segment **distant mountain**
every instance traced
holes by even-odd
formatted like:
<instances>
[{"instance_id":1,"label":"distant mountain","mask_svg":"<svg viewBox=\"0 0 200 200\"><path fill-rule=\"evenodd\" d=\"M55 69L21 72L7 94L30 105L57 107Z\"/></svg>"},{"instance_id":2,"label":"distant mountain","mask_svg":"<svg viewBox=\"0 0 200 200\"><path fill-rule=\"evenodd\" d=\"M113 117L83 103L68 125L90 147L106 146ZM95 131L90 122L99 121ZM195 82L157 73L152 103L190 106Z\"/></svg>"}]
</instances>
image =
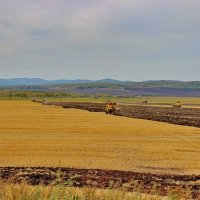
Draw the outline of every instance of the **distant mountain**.
<instances>
[{"instance_id":1,"label":"distant mountain","mask_svg":"<svg viewBox=\"0 0 200 200\"><path fill-rule=\"evenodd\" d=\"M41 85L58 84L63 84L84 83L90 83L93 81L87 80L78 79L76 80L63 80L65 79L57 80L48 80L37 78L12 78L10 79L0 79L0 86L9 86L26 85Z\"/></svg>"},{"instance_id":2,"label":"distant mountain","mask_svg":"<svg viewBox=\"0 0 200 200\"><path fill-rule=\"evenodd\" d=\"M76 84L93 83L119 83L130 82L134 82L132 81L122 81L108 78L104 79L96 80L78 79L72 80L65 79L53 80L48 80L37 78L11 78L9 79L0 79L0 86L11 86L28 85L42 85L67 84Z\"/></svg>"},{"instance_id":3,"label":"distant mountain","mask_svg":"<svg viewBox=\"0 0 200 200\"><path fill-rule=\"evenodd\" d=\"M108 79L103 79L94 81L92 82L99 83L120 83L125 81L116 80L114 79L106 78Z\"/></svg>"},{"instance_id":4,"label":"distant mountain","mask_svg":"<svg viewBox=\"0 0 200 200\"><path fill-rule=\"evenodd\" d=\"M0 79L0 86L10 86L27 85L43 85L66 84L75 84L92 83L120 83L125 81L121 81L108 78L107 79L95 80L94 81L85 79L81 79L69 80L65 79L53 80L48 80L37 78L13 78L9 79Z\"/></svg>"},{"instance_id":5,"label":"distant mountain","mask_svg":"<svg viewBox=\"0 0 200 200\"><path fill-rule=\"evenodd\" d=\"M36 78L15 78L11 79L0 79L0 90L7 89L15 90L34 91L65 92L69 93L92 94L110 94L118 96L139 96L143 95L150 96L200 96L200 81L188 81L166 80L150 80L141 82L127 81L123 81L111 79L110 78L92 81L92 80L81 79L73 80L47 80Z\"/></svg>"},{"instance_id":6,"label":"distant mountain","mask_svg":"<svg viewBox=\"0 0 200 200\"><path fill-rule=\"evenodd\" d=\"M9 79L0 79L0 86L8 86L23 85L35 85L36 83L42 85L47 83L48 81L42 79L36 78L13 78Z\"/></svg>"}]
</instances>

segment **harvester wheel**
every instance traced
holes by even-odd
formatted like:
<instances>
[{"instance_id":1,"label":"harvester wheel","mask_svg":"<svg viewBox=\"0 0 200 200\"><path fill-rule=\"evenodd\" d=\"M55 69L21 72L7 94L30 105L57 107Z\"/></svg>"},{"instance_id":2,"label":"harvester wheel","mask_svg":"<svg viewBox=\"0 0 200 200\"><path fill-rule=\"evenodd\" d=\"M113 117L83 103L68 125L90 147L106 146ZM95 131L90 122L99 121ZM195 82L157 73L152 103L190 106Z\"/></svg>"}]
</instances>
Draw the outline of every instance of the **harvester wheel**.
<instances>
[{"instance_id":1,"label":"harvester wheel","mask_svg":"<svg viewBox=\"0 0 200 200\"><path fill-rule=\"evenodd\" d=\"M108 114L112 114L112 110L110 110L109 109Z\"/></svg>"}]
</instances>

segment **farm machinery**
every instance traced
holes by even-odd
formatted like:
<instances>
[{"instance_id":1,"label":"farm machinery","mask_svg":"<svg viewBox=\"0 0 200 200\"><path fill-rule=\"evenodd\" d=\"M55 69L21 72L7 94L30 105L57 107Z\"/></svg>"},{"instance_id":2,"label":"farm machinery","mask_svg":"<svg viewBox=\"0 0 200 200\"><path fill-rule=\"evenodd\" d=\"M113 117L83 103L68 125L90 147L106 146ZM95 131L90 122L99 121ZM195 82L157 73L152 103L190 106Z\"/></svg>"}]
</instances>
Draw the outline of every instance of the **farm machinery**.
<instances>
[{"instance_id":1,"label":"farm machinery","mask_svg":"<svg viewBox=\"0 0 200 200\"><path fill-rule=\"evenodd\" d=\"M182 106L181 102L179 101L178 101L172 106L174 107L181 108Z\"/></svg>"},{"instance_id":2,"label":"farm machinery","mask_svg":"<svg viewBox=\"0 0 200 200\"><path fill-rule=\"evenodd\" d=\"M106 105L105 112L107 114L115 114L117 109L116 107L116 103L114 102L112 102L108 100Z\"/></svg>"}]
</instances>

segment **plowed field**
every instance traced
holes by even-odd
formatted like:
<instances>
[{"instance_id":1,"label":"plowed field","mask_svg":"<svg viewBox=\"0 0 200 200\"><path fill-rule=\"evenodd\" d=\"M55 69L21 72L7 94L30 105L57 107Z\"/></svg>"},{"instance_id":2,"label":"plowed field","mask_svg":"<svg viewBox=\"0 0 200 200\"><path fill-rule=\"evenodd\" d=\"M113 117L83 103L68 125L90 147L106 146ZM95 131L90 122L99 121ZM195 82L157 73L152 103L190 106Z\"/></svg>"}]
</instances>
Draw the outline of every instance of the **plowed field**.
<instances>
[{"instance_id":1,"label":"plowed field","mask_svg":"<svg viewBox=\"0 0 200 200\"><path fill-rule=\"evenodd\" d=\"M63 107L49 105L45 106L39 103L24 101L0 101L0 168L0 176L4 179L10 178L14 181L20 181L23 177L32 184L37 184L41 181L54 184L58 178L56 178L57 171L61 171L62 177L64 181L75 186L92 186L104 188L111 187L115 188L125 186L128 190L132 191L136 186L145 192L149 193L156 186L160 194L166 194L168 189L180 188L185 189L191 188L193 196L196 200L199 194L200 154L199 146L200 144L200 129L195 127L182 126L154 121L117 116L107 115L101 112L104 108L104 104L84 103L83 104L65 103L60 105L70 109L63 109ZM144 113L143 118L148 117L146 113L151 112L153 116L158 116L167 115L157 111L155 107L150 108L136 106L134 112L129 105L121 105L119 115L123 113ZM192 110L176 109L175 112L191 113L187 119L198 117ZM85 110L95 111L97 112L89 112Z\"/></svg>"},{"instance_id":2,"label":"plowed field","mask_svg":"<svg viewBox=\"0 0 200 200\"><path fill-rule=\"evenodd\" d=\"M107 170L91 169L84 169L62 168L18 168L6 167L4 168L0 168L0 177L13 183L19 183L25 180L28 184L35 185L41 184L48 185L65 184L66 186L81 187L92 187L104 189L116 189L123 188L129 191L139 191L144 193L149 194L155 193L161 195L167 195L171 191L178 189L181 193L189 196L197 200L200 199L200 176L194 176L168 175L164 174L162 175L146 173L140 173L120 171Z\"/></svg>"},{"instance_id":3,"label":"plowed field","mask_svg":"<svg viewBox=\"0 0 200 200\"><path fill-rule=\"evenodd\" d=\"M134 118L144 119L156 121L164 122L181 125L200 127L200 109L198 108L179 108L155 106L133 105L117 105L120 110L114 115L123 116ZM93 112L104 112L105 108L105 104L103 103L93 103L85 102L87 103L79 102L47 102L43 104L51 105L55 105L62 106L65 108L76 108L86 110Z\"/></svg>"}]
</instances>

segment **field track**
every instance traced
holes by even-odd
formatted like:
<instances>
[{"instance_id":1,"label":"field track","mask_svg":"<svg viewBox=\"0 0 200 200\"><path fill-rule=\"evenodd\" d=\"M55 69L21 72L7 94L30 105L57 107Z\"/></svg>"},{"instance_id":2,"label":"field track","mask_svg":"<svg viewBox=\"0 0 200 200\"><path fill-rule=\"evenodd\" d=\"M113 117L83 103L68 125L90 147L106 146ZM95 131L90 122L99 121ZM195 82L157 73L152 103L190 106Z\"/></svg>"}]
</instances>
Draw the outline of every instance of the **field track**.
<instances>
[{"instance_id":1,"label":"field track","mask_svg":"<svg viewBox=\"0 0 200 200\"><path fill-rule=\"evenodd\" d=\"M91 169L84 169L62 168L47 168L41 167L37 168L5 167L0 167L0 177L5 180L9 180L15 183L19 183L23 180L26 180L28 184L35 185L41 184L47 185L51 184L55 185L60 183L75 187L95 187L103 189L109 188L110 189L116 189L124 187L129 191L134 191L139 190L147 194L151 194L155 190L161 195L167 195L167 191L175 189L178 187L180 191L181 190L185 192L190 192L193 198L197 200L200 199L200 176L188 175L168 175L164 174L162 175L146 173L140 173L120 171L107 170ZM58 173L59 175L59 183L58 180Z\"/></svg>"},{"instance_id":2,"label":"field track","mask_svg":"<svg viewBox=\"0 0 200 200\"><path fill-rule=\"evenodd\" d=\"M152 106L130 105L119 105L120 111L116 112L116 114L115 115L128 117L135 118L144 119L163 122L180 125L191 126L196 127L200 127L200 109L192 108L182 108L164 107ZM86 110L93 112L104 112L105 108L105 104L103 103L99 103L79 102L45 102L42 104L49 105L54 105L61 106L65 108L74 108Z\"/></svg>"}]
</instances>

